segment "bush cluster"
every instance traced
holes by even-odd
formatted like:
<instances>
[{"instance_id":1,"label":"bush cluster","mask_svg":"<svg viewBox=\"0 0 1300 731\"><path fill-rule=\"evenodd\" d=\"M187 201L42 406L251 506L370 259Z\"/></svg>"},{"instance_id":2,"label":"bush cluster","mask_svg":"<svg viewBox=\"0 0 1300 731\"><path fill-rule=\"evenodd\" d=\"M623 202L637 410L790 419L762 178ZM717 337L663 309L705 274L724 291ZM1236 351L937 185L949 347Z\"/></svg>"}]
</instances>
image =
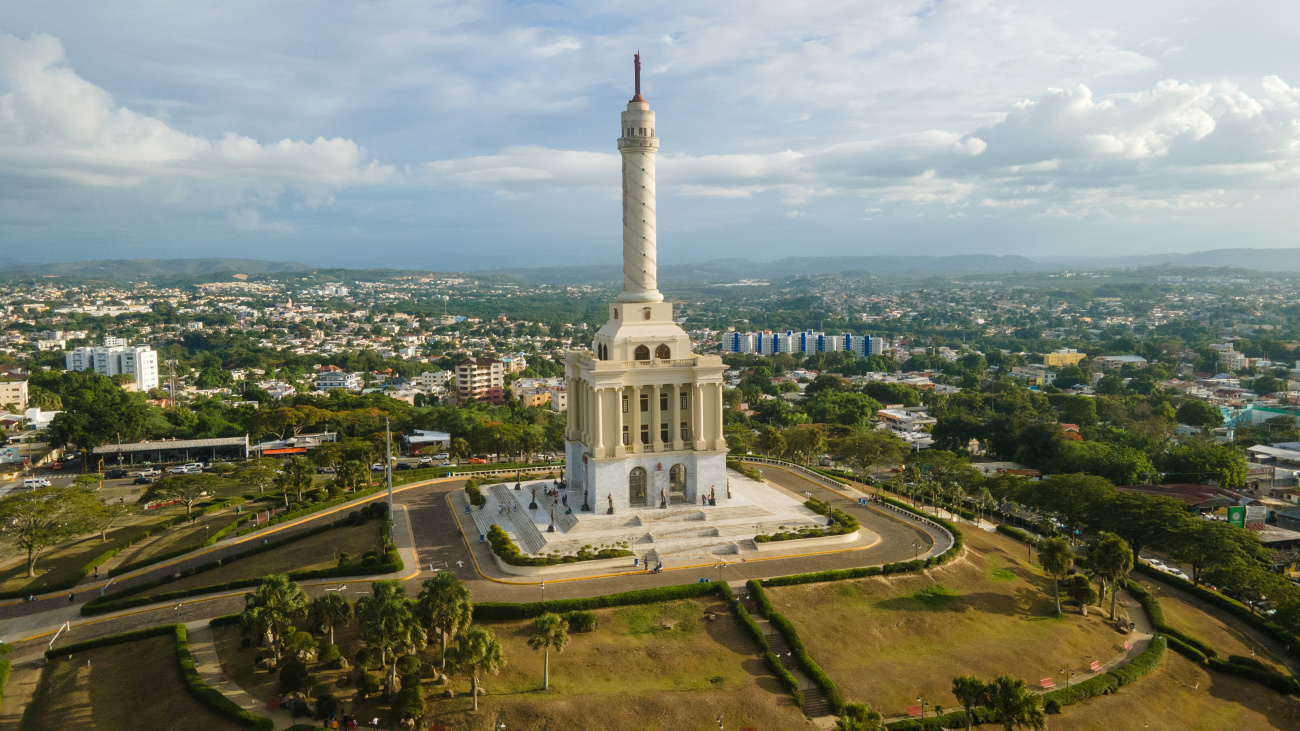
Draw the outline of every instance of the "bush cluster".
<instances>
[{"instance_id":1,"label":"bush cluster","mask_svg":"<svg viewBox=\"0 0 1300 731\"><path fill-rule=\"evenodd\" d=\"M580 633L592 632L597 628L598 622L595 614L589 611L581 610L567 612L564 616L571 632Z\"/></svg>"},{"instance_id":2,"label":"bush cluster","mask_svg":"<svg viewBox=\"0 0 1300 731\"><path fill-rule=\"evenodd\" d=\"M519 604L483 602L473 604L473 617L474 621L493 620L529 619L545 613L565 614L576 611L664 602L697 597L717 593L719 584L712 582L696 583L654 588L601 596Z\"/></svg>"},{"instance_id":3,"label":"bush cluster","mask_svg":"<svg viewBox=\"0 0 1300 731\"><path fill-rule=\"evenodd\" d=\"M1208 658L1207 663L1210 668L1232 675L1252 680L1268 687L1276 692L1292 695L1300 695L1300 681L1293 677L1268 670L1261 663L1249 664L1242 662L1232 661L1232 659L1249 661L1253 659L1236 656L1230 656L1230 661L1224 661L1217 658Z\"/></svg>"},{"instance_id":4,"label":"bush cluster","mask_svg":"<svg viewBox=\"0 0 1300 731\"><path fill-rule=\"evenodd\" d=\"M603 548L597 551L589 549L580 550L576 555L549 555L532 557L524 555L507 533L499 525L493 524L489 529L487 536L488 542L494 553L506 564L518 566L547 566L561 564L576 563L581 561L627 557L634 555L632 551L618 548Z\"/></svg>"}]
</instances>

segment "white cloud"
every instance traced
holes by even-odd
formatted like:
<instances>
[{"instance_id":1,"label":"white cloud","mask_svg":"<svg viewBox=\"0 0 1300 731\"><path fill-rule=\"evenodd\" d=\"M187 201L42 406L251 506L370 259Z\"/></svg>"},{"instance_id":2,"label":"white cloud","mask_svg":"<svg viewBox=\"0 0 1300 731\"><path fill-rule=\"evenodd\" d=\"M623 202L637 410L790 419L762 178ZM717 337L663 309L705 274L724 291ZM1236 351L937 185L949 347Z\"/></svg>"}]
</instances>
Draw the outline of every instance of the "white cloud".
<instances>
[{"instance_id":1,"label":"white cloud","mask_svg":"<svg viewBox=\"0 0 1300 731\"><path fill-rule=\"evenodd\" d=\"M11 172L60 179L84 185L130 187L152 180L185 178L252 189L252 197L262 197L267 189L294 188L312 205L327 200L332 191L350 186L379 184L393 177L395 169L367 159L363 150L352 140L320 137L310 142L285 139L267 144L232 132L213 140L183 133L161 120L117 104L109 93L80 77L67 63L60 41L48 35L36 35L27 40L0 33L0 76L7 93L0 94L0 161L6 161ZM232 217L237 226L260 225L246 208Z\"/></svg>"}]
</instances>

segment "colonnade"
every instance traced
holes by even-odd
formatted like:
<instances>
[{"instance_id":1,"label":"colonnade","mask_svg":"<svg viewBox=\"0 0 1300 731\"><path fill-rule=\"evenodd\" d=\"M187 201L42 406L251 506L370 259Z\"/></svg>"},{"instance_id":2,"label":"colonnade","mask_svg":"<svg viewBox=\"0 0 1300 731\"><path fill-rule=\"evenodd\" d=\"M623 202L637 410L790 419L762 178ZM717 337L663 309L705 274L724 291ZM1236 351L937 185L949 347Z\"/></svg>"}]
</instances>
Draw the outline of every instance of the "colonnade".
<instances>
[{"instance_id":1,"label":"colonnade","mask_svg":"<svg viewBox=\"0 0 1300 731\"><path fill-rule=\"evenodd\" d=\"M631 386L595 387L581 379L570 379L569 384L569 413L568 438L590 446L593 458L620 457L629 454L691 450L711 450L724 448L721 419L722 383L677 383ZM714 416L706 421L705 410ZM662 408L666 396L667 408Z\"/></svg>"}]
</instances>

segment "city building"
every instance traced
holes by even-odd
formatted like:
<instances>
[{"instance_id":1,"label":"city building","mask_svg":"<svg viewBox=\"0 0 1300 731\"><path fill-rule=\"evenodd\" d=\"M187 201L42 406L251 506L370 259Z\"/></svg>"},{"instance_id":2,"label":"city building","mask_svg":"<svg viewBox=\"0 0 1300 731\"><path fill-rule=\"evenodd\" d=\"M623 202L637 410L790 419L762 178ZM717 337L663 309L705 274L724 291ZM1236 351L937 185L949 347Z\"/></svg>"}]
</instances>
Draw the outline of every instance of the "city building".
<instances>
[{"instance_id":1,"label":"city building","mask_svg":"<svg viewBox=\"0 0 1300 731\"><path fill-rule=\"evenodd\" d=\"M1076 365L1086 357L1086 353L1081 353L1074 349L1062 349L1043 354L1043 365L1050 368L1055 367L1072 366Z\"/></svg>"},{"instance_id":2,"label":"city building","mask_svg":"<svg viewBox=\"0 0 1300 731\"><path fill-rule=\"evenodd\" d=\"M713 493L720 504L727 499L726 444L723 434L723 362L719 356L692 354L690 339L673 318L673 305L657 289L656 198L656 153L660 143L655 134L655 115L640 93L638 55L636 92L623 113L618 147L622 157L623 252L623 289L609 308L609 319L594 337L590 350L570 350L565 359L570 404L566 443L566 477L571 486L584 490L586 502L601 512L700 503L700 497Z\"/></svg>"},{"instance_id":3,"label":"city building","mask_svg":"<svg viewBox=\"0 0 1300 731\"><path fill-rule=\"evenodd\" d=\"M736 353L750 353L760 355L771 355L777 353L806 353L848 351L860 356L884 355L890 345L884 338L846 334L834 335L809 330L801 332L787 331L783 334L766 331L751 333L730 332L723 339L723 352Z\"/></svg>"},{"instance_id":4,"label":"city building","mask_svg":"<svg viewBox=\"0 0 1300 731\"><path fill-rule=\"evenodd\" d=\"M488 358L476 358L463 363L457 367L456 376L457 399L461 401L471 400L490 401L498 404L504 402L504 385L505 365L499 360Z\"/></svg>"},{"instance_id":5,"label":"city building","mask_svg":"<svg viewBox=\"0 0 1300 731\"><path fill-rule=\"evenodd\" d=\"M336 389L341 389L357 391L361 390L364 382L362 372L347 372L332 366L318 373L316 377L316 384L317 390L326 391Z\"/></svg>"},{"instance_id":6,"label":"city building","mask_svg":"<svg viewBox=\"0 0 1300 731\"><path fill-rule=\"evenodd\" d=\"M1117 370L1128 364L1134 365L1138 369L1143 369L1147 366L1147 361L1144 357L1136 355L1110 355L1106 356L1098 356L1092 360L1103 369L1110 370Z\"/></svg>"},{"instance_id":7,"label":"city building","mask_svg":"<svg viewBox=\"0 0 1300 731\"><path fill-rule=\"evenodd\" d=\"M108 377L124 374L134 376L136 391L147 391L158 387L159 383L157 353L148 346L127 346L125 340L119 338L105 337L103 347L82 347L65 353L65 365L67 370L80 371L90 370Z\"/></svg>"},{"instance_id":8,"label":"city building","mask_svg":"<svg viewBox=\"0 0 1300 731\"><path fill-rule=\"evenodd\" d=\"M28 384L26 380L0 380L0 412L9 407L15 412L24 412L28 406Z\"/></svg>"}]
</instances>

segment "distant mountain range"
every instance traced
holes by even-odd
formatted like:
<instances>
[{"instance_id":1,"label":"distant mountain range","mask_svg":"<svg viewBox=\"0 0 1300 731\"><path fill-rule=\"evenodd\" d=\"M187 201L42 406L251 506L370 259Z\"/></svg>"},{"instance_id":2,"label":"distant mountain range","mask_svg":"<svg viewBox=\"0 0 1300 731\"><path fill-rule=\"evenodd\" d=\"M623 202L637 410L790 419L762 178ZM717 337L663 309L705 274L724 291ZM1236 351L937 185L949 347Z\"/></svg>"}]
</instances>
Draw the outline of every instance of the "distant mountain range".
<instances>
[{"instance_id":1,"label":"distant mountain range","mask_svg":"<svg viewBox=\"0 0 1300 731\"><path fill-rule=\"evenodd\" d=\"M26 264L0 260L0 274L10 274L46 276L60 276L117 280L133 280L164 276L202 276L226 272L252 275L307 270L312 267L298 262L273 262L250 259L226 258L198 258L194 259L163 259L91 260L66 263Z\"/></svg>"},{"instance_id":2,"label":"distant mountain range","mask_svg":"<svg viewBox=\"0 0 1300 731\"><path fill-rule=\"evenodd\" d=\"M1087 270L1168 266L1229 268L1273 272L1300 272L1300 248L1280 249L1222 249L1197 252L1108 257L1058 256L1032 258L1016 255L965 254L944 256L855 256L793 257L767 262L735 258L660 267L659 274L664 282L723 281L854 272L885 275L952 276L989 273L1050 272L1066 269ZM204 277L213 275L242 273L252 275L313 270L311 266L298 262L278 262L229 258L97 260L47 264L27 264L0 259L0 276L59 276L127 281L154 278ZM564 285L615 283L621 279L621 267L612 264L571 267L506 268L472 272L508 276L530 283Z\"/></svg>"}]
</instances>

